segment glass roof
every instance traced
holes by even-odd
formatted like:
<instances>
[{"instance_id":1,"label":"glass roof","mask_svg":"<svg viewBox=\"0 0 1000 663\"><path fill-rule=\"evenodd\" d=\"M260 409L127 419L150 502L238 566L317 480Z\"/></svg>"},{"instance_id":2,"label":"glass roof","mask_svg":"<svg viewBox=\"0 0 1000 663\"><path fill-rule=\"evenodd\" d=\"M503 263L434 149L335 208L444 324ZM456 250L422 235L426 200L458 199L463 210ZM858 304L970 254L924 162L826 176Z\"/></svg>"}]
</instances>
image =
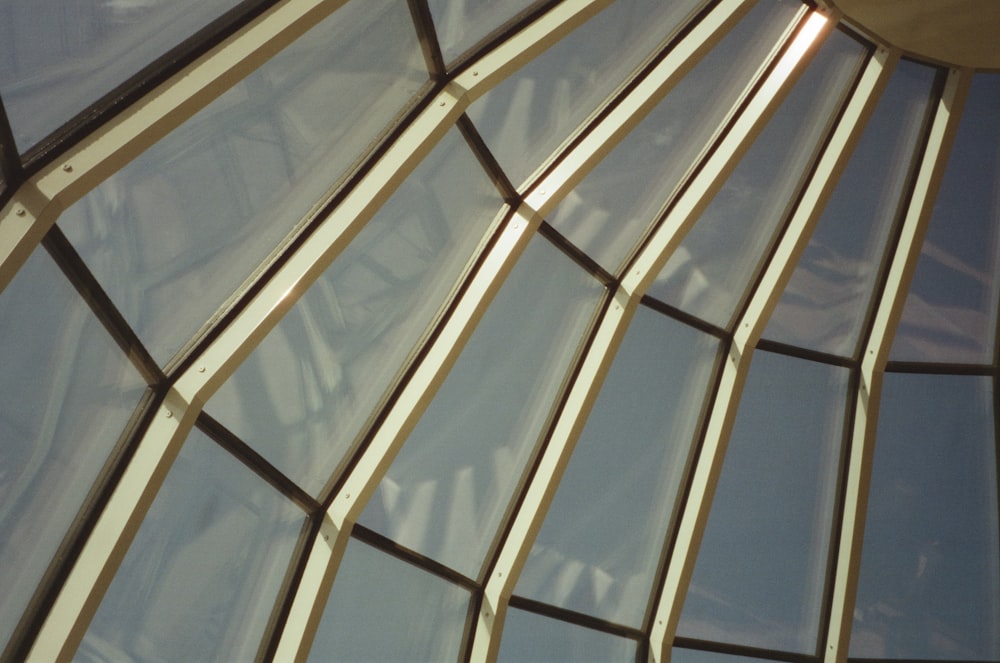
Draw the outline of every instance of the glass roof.
<instances>
[{"instance_id":1,"label":"glass roof","mask_svg":"<svg viewBox=\"0 0 1000 663\"><path fill-rule=\"evenodd\" d=\"M0 1L0 570L0 660L629 661L1000 661L1000 535L998 425L1000 73L928 61L858 34L835 7L798 0L344 0L336 2L105 0L73 3Z\"/></svg>"}]
</instances>

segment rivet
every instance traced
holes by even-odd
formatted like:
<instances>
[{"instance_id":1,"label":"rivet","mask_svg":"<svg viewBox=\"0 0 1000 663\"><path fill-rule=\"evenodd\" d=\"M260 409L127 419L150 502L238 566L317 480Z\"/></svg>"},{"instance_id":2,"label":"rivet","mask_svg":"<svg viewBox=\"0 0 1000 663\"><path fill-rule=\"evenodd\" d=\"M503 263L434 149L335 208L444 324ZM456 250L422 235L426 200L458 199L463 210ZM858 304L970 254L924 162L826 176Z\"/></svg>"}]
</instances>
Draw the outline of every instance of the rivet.
<instances>
[{"instance_id":1,"label":"rivet","mask_svg":"<svg viewBox=\"0 0 1000 663\"><path fill-rule=\"evenodd\" d=\"M166 417L168 418L172 418L173 414L172 411L168 411L170 410L166 411Z\"/></svg>"},{"instance_id":2,"label":"rivet","mask_svg":"<svg viewBox=\"0 0 1000 663\"><path fill-rule=\"evenodd\" d=\"M199 373L203 373L206 371L206 367L204 366L199 366L197 370L198 370Z\"/></svg>"},{"instance_id":3,"label":"rivet","mask_svg":"<svg viewBox=\"0 0 1000 663\"><path fill-rule=\"evenodd\" d=\"M16 216L20 217L24 217L27 213L25 209L20 207L15 210L15 212Z\"/></svg>"},{"instance_id":4,"label":"rivet","mask_svg":"<svg viewBox=\"0 0 1000 663\"><path fill-rule=\"evenodd\" d=\"M67 163L63 165L62 170L65 172L69 173L73 171L73 169L72 165Z\"/></svg>"},{"instance_id":5,"label":"rivet","mask_svg":"<svg viewBox=\"0 0 1000 663\"><path fill-rule=\"evenodd\" d=\"M474 77L477 76L478 76L478 71L473 71L472 74Z\"/></svg>"},{"instance_id":6,"label":"rivet","mask_svg":"<svg viewBox=\"0 0 1000 663\"><path fill-rule=\"evenodd\" d=\"M503 573L502 572L498 572L498 577L502 577L503 575Z\"/></svg>"},{"instance_id":7,"label":"rivet","mask_svg":"<svg viewBox=\"0 0 1000 663\"><path fill-rule=\"evenodd\" d=\"M442 101L441 101L439 105L442 107L446 106L446 102Z\"/></svg>"},{"instance_id":8,"label":"rivet","mask_svg":"<svg viewBox=\"0 0 1000 663\"><path fill-rule=\"evenodd\" d=\"M349 499L351 496L350 492L345 494L345 499Z\"/></svg>"},{"instance_id":9,"label":"rivet","mask_svg":"<svg viewBox=\"0 0 1000 663\"><path fill-rule=\"evenodd\" d=\"M546 192L547 191L543 189L539 191L540 195L543 195L541 196L547 195Z\"/></svg>"},{"instance_id":10,"label":"rivet","mask_svg":"<svg viewBox=\"0 0 1000 663\"><path fill-rule=\"evenodd\" d=\"M329 536L328 534L324 534L323 537L325 541L329 541Z\"/></svg>"}]
</instances>

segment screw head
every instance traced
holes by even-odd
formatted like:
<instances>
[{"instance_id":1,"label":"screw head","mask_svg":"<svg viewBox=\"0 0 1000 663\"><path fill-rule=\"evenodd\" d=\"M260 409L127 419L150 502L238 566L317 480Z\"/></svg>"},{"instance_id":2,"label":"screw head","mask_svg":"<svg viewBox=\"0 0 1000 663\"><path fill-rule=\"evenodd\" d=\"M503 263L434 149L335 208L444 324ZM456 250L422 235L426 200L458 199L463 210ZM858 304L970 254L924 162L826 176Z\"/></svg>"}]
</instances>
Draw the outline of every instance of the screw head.
<instances>
[{"instance_id":1,"label":"screw head","mask_svg":"<svg viewBox=\"0 0 1000 663\"><path fill-rule=\"evenodd\" d=\"M62 166L62 170L65 172L69 173L73 171L73 168L71 164L67 163Z\"/></svg>"},{"instance_id":2,"label":"screw head","mask_svg":"<svg viewBox=\"0 0 1000 663\"><path fill-rule=\"evenodd\" d=\"M198 370L199 373L205 373L206 371L206 367L204 366L199 366L197 370Z\"/></svg>"},{"instance_id":3,"label":"screw head","mask_svg":"<svg viewBox=\"0 0 1000 663\"><path fill-rule=\"evenodd\" d=\"M172 418L173 416L173 415L172 411L167 410L165 414L166 418Z\"/></svg>"},{"instance_id":4,"label":"screw head","mask_svg":"<svg viewBox=\"0 0 1000 663\"><path fill-rule=\"evenodd\" d=\"M27 213L25 209L20 207L15 210L15 212L16 216L20 217L24 217Z\"/></svg>"}]
</instances>

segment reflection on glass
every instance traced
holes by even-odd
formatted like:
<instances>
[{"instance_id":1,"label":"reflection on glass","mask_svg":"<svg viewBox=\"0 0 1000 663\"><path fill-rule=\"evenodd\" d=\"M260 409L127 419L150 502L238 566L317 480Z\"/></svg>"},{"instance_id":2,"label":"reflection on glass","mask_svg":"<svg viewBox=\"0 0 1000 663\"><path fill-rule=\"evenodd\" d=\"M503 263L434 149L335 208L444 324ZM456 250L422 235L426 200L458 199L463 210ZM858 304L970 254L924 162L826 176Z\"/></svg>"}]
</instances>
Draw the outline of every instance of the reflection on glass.
<instances>
[{"instance_id":1,"label":"reflection on glass","mask_svg":"<svg viewBox=\"0 0 1000 663\"><path fill-rule=\"evenodd\" d=\"M506 614L497 661L511 663L563 663L570 661L577 663L607 663L613 661L636 661L637 641L579 626L531 612L510 608Z\"/></svg>"},{"instance_id":2,"label":"reflection on glass","mask_svg":"<svg viewBox=\"0 0 1000 663\"><path fill-rule=\"evenodd\" d=\"M320 494L407 356L441 306L503 203L458 131L453 130L423 162L209 403L212 414L311 494Z\"/></svg>"},{"instance_id":3,"label":"reflection on glass","mask_svg":"<svg viewBox=\"0 0 1000 663\"><path fill-rule=\"evenodd\" d=\"M761 3L671 91L669 95L568 196L552 215L550 223L609 271L615 271L707 144L801 7L799 0L786 0L782 2Z\"/></svg>"},{"instance_id":4,"label":"reflection on glass","mask_svg":"<svg viewBox=\"0 0 1000 663\"><path fill-rule=\"evenodd\" d=\"M847 369L760 351L756 353L747 379L678 630L679 636L785 651L814 654L816 648L836 489L849 373Z\"/></svg>"},{"instance_id":5,"label":"reflection on glass","mask_svg":"<svg viewBox=\"0 0 1000 663\"><path fill-rule=\"evenodd\" d=\"M973 78L973 82L923 246L891 355L894 360L970 363L990 363L992 359L1000 275L997 262L1000 257L1000 94L1000 75L982 74Z\"/></svg>"},{"instance_id":6,"label":"reflection on glass","mask_svg":"<svg viewBox=\"0 0 1000 663\"><path fill-rule=\"evenodd\" d=\"M352 538L347 546L307 660L317 663L376 661L380 663L432 663L457 660L462 641L469 609L470 594L467 590Z\"/></svg>"},{"instance_id":7,"label":"reflection on glass","mask_svg":"<svg viewBox=\"0 0 1000 663\"><path fill-rule=\"evenodd\" d=\"M631 72L699 6L705 4L704 0L622 0L612 4L480 99L469 110L469 115L513 183L517 185L524 181Z\"/></svg>"},{"instance_id":8,"label":"reflection on glass","mask_svg":"<svg viewBox=\"0 0 1000 663\"><path fill-rule=\"evenodd\" d=\"M427 0L434 21L437 35L446 63L450 62L502 24L533 4L534 0Z\"/></svg>"},{"instance_id":9,"label":"reflection on glass","mask_svg":"<svg viewBox=\"0 0 1000 663\"><path fill-rule=\"evenodd\" d=\"M854 356L888 237L906 198L905 192L914 159L918 154L937 69L902 60L898 65L785 290L764 333L765 338L840 356Z\"/></svg>"},{"instance_id":10,"label":"reflection on glass","mask_svg":"<svg viewBox=\"0 0 1000 663\"><path fill-rule=\"evenodd\" d=\"M515 589L515 594L638 628L647 607L666 533L673 519L678 493L689 458L718 349L718 340L641 306L628 330L580 438Z\"/></svg>"},{"instance_id":11,"label":"reflection on glass","mask_svg":"<svg viewBox=\"0 0 1000 663\"><path fill-rule=\"evenodd\" d=\"M185 443L95 615L75 659L79 661L253 661L305 521L304 513L251 471L196 429Z\"/></svg>"},{"instance_id":12,"label":"reflection on glass","mask_svg":"<svg viewBox=\"0 0 1000 663\"><path fill-rule=\"evenodd\" d=\"M28 2L3 0L0 4L0 89L17 144L23 152L82 110L170 49L231 8L239 4L239 0L35 0Z\"/></svg>"},{"instance_id":13,"label":"reflection on glass","mask_svg":"<svg viewBox=\"0 0 1000 663\"><path fill-rule=\"evenodd\" d=\"M764 663L766 659L725 654L703 651L687 649L679 647L673 647L670 659L671 663Z\"/></svg>"},{"instance_id":14,"label":"reflection on glass","mask_svg":"<svg viewBox=\"0 0 1000 663\"><path fill-rule=\"evenodd\" d=\"M158 362L165 363L189 340L395 117L428 78L405 0L353 0L76 204L60 220L60 226Z\"/></svg>"},{"instance_id":15,"label":"reflection on glass","mask_svg":"<svg viewBox=\"0 0 1000 663\"><path fill-rule=\"evenodd\" d=\"M536 237L530 244L488 310L446 380L387 473L359 521L400 544L428 556L468 576L476 576L539 439L582 336L606 290L603 286L543 238Z\"/></svg>"},{"instance_id":16,"label":"reflection on glass","mask_svg":"<svg viewBox=\"0 0 1000 663\"><path fill-rule=\"evenodd\" d=\"M728 326L749 284L754 282L757 273L793 198L798 190L864 55L865 47L842 32L836 30L821 47L815 58L711 203L671 257L647 293L720 327Z\"/></svg>"},{"instance_id":17,"label":"reflection on glass","mask_svg":"<svg viewBox=\"0 0 1000 663\"><path fill-rule=\"evenodd\" d=\"M997 478L992 379L975 376L889 374L884 379L850 652L851 657L905 659L1000 660L1000 553L998 539Z\"/></svg>"},{"instance_id":18,"label":"reflection on glass","mask_svg":"<svg viewBox=\"0 0 1000 663\"><path fill-rule=\"evenodd\" d=\"M146 384L43 249L36 250L15 278L0 295L0 588L0 650L6 643L41 578L142 395Z\"/></svg>"}]
</instances>

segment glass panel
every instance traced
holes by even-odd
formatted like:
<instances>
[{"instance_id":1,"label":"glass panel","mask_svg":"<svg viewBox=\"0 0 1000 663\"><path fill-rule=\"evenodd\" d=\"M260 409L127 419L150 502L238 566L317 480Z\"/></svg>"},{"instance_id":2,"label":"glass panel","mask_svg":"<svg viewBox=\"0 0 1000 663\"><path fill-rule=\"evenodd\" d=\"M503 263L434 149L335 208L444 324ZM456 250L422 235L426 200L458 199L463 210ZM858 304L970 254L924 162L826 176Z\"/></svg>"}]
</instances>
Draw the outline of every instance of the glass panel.
<instances>
[{"instance_id":1,"label":"glass panel","mask_svg":"<svg viewBox=\"0 0 1000 663\"><path fill-rule=\"evenodd\" d=\"M852 356L858 341L887 240L905 198L905 189L921 140L937 69L902 60L898 65L787 286L764 333L765 338L840 356Z\"/></svg>"},{"instance_id":2,"label":"glass panel","mask_svg":"<svg viewBox=\"0 0 1000 663\"><path fill-rule=\"evenodd\" d=\"M305 521L304 513L241 463L196 429L185 443L95 615L75 659L81 661L165 661L254 660Z\"/></svg>"},{"instance_id":3,"label":"glass panel","mask_svg":"<svg viewBox=\"0 0 1000 663\"><path fill-rule=\"evenodd\" d=\"M238 0L55 0L0 0L0 89L17 143L23 152L161 55L231 8L239 4Z\"/></svg>"},{"instance_id":4,"label":"glass panel","mask_svg":"<svg viewBox=\"0 0 1000 663\"><path fill-rule=\"evenodd\" d=\"M820 48L818 54L709 206L672 256L647 293L720 327L726 327L758 271L792 200L796 194L866 51L862 44L837 30Z\"/></svg>"},{"instance_id":5,"label":"glass panel","mask_svg":"<svg viewBox=\"0 0 1000 663\"><path fill-rule=\"evenodd\" d=\"M533 239L488 310L437 395L393 463L358 522L470 577L476 577L545 425L581 339L606 289L542 237Z\"/></svg>"},{"instance_id":6,"label":"glass panel","mask_svg":"<svg viewBox=\"0 0 1000 663\"><path fill-rule=\"evenodd\" d=\"M761 3L704 59L681 82L567 197L549 220L556 228L608 270L615 271L708 143L801 7L801 2L795 1Z\"/></svg>"},{"instance_id":7,"label":"glass panel","mask_svg":"<svg viewBox=\"0 0 1000 663\"><path fill-rule=\"evenodd\" d=\"M369 661L411 663L457 660L465 629L469 608L470 595L468 591L445 580L360 542L352 539L347 546L309 656L310 662Z\"/></svg>"},{"instance_id":8,"label":"glass panel","mask_svg":"<svg viewBox=\"0 0 1000 663\"><path fill-rule=\"evenodd\" d=\"M413 97L427 77L405 0L353 0L72 207L59 224L154 357L165 363L188 341Z\"/></svg>"},{"instance_id":9,"label":"glass panel","mask_svg":"<svg viewBox=\"0 0 1000 663\"><path fill-rule=\"evenodd\" d=\"M679 636L785 651L815 654L836 493L849 370L758 350L747 380L678 629Z\"/></svg>"},{"instance_id":10,"label":"glass panel","mask_svg":"<svg viewBox=\"0 0 1000 663\"><path fill-rule=\"evenodd\" d=\"M578 663L606 663L614 661L635 662L637 652L637 641L586 628L534 613L511 608L506 613L497 661L515 663L564 663L569 660Z\"/></svg>"},{"instance_id":11,"label":"glass panel","mask_svg":"<svg viewBox=\"0 0 1000 663\"><path fill-rule=\"evenodd\" d=\"M753 657L738 656L704 651L686 649L679 647L672 647L671 663L760 663L767 660Z\"/></svg>"},{"instance_id":12,"label":"glass panel","mask_svg":"<svg viewBox=\"0 0 1000 663\"><path fill-rule=\"evenodd\" d=\"M503 203L457 130L450 132L386 204L209 403L213 415L314 496L322 491L402 364L443 303Z\"/></svg>"},{"instance_id":13,"label":"glass panel","mask_svg":"<svg viewBox=\"0 0 1000 663\"><path fill-rule=\"evenodd\" d=\"M478 42L499 26L533 4L535 0L427 0L434 21L438 38L446 63L451 61Z\"/></svg>"},{"instance_id":14,"label":"glass panel","mask_svg":"<svg viewBox=\"0 0 1000 663\"><path fill-rule=\"evenodd\" d=\"M976 75L973 83L909 293L891 355L894 360L970 363L990 363L992 359L1000 275L997 262L1000 253L1000 75Z\"/></svg>"},{"instance_id":15,"label":"glass panel","mask_svg":"<svg viewBox=\"0 0 1000 663\"><path fill-rule=\"evenodd\" d=\"M515 589L516 594L638 628L647 607L663 545L674 514L676 503L718 353L718 340L641 306L624 339L577 445Z\"/></svg>"},{"instance_id":16,"label":"glass panel","mask_svg":"<svg viewBox=\"0 0 1000 663\"><path fill-rule=\"evenodd\" d=\"M136 407L147 385L42 248L33 254L0 296L0 509L0 643L2 650L46 569Z\"/></svg>"},{"instance_id":17,"label":"glass panel","mask_svg":"<svg viewBox=\"0 0 1000 663\"><path fill-rule=\"evenodd\" d=\"M517 185L527 178L628 75L699 6L704 4L704 0L677 0L673 2L658 0L622 0L611 5L477 101L469 110L469 115L511 180Z\"/></svg>"},{"instance_id":18,"label":"glass panel","mask_svg":"<svg viewBox=\"0 0 1000 663\"><path fill-rule=\"evenodd\" d=\"M1000 552L998 546L997 474L992 387L990 378L973 376L886 374L881 402L861 566L850 649L851 657L908 659L1000 660Z\"/></svg>"}]
</instances>

